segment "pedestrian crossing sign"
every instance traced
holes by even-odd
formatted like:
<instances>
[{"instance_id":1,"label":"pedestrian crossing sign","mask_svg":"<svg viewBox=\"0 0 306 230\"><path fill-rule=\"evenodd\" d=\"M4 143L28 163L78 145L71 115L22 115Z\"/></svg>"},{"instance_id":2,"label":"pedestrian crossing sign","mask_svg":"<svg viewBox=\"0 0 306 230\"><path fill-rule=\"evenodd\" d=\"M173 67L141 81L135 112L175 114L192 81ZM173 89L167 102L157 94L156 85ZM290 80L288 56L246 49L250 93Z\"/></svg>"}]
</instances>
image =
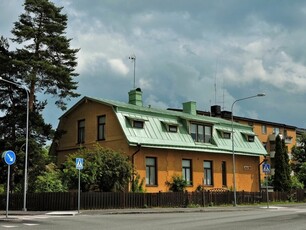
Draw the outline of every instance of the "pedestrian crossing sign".
<instances>
[{"instance_id":1,"label":"pedestrian crossing sign","mask_svg":"<svg viewBox=\"0 0 306 230\"><path fill-rule=\"evenodd\" d=\"M266 163L262 165L264 166L262 168L263 172L267 174L268 173L270 173L271 167L270 169L270 164Z\"/></svg>"},{"instance_id":2,"label":"pedestrian crossing sign","mask_svg":"<svg viewBox=\"0 0 306 230\"><path fill-rule=\"evenodd\" d=\"M76 158L76 169L80 170L84 168L83 167L84 159L82 158Z\"/></svg>"}]
</instances>

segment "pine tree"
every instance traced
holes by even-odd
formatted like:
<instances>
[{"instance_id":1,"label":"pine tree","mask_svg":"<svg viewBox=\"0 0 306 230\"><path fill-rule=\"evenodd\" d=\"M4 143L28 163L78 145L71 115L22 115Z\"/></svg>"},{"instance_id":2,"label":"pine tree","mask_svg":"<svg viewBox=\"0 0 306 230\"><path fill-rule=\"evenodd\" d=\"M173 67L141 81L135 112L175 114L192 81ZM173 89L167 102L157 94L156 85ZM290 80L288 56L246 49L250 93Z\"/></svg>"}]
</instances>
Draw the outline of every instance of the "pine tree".
<instances>
[{"instance_id":1,"label":"pine tree","mask_svg":"<svg viewBox=\"0 0 306 230\"><path fill-rule=\"evenodd\" d=\"M53 133L51 125L45 123L42 113L47 103L46 101L39 101L37 95L39 93L50 94L56 98L56 105L62 109L66 109L66 104L65 100L79 95L74 91L77 89L77 82L73 79L79 75L74 71L77 65L76 56L78 49L71 49L70 46L71 39L65 38L65 30L67 26L67 16L61 13L62 8L56 6L48 0L25 0L24 5L24 12L19 16L19 21L15 22L12 32L14 36L11 41L18 43L16 51L10 51L8 40L2 37L0 40L0 75L2 78L15 83L29 89L29 100L30 116L29 127L28 175L29 192L37 176L45 167L45 161L42 155L42 149L47 140L51 140ZM0 123L1 140L0 141L0 151L11 149L16 153L18 160L12 167L12 175L15 185L11 185L12 190L17 191L21 191L23 182L24 172L24 167L26 123L27 97L25 90L13 84L1 81L0 88L0 108L1 112ZM5 180L5 172L0 175L0 181ZM1 161L0 167L7 167Z\"/></svg>"},{"instance_id":2,"label":"pine tree","mask_svg":"<svg viewBox=\"0 0 306 230\"><path fill-rule=\"evenodd\" d=\"M34 111L35 99L35 95L39 92L46 94L50 94L57 97L56 105L62 109L66 109L66 104L64 100L73 97L79 96L74 92L77 88L77 83L73 78L79 75L74 72L77 65L76 58L76 54L79 49L70 49L70 39L65 38L65 30L67 26L67 16L61 13L62 7L56 7L53 3L48 0L25 0L24 7L25 13L21 14L18 21L14 24L12 32L15 36L12 40L23 46L17 50L17 57L21 66L27 71L23 73L23 79L30 91L30 98L29 103L30 111Z\"/></svg>"}]
</instances>

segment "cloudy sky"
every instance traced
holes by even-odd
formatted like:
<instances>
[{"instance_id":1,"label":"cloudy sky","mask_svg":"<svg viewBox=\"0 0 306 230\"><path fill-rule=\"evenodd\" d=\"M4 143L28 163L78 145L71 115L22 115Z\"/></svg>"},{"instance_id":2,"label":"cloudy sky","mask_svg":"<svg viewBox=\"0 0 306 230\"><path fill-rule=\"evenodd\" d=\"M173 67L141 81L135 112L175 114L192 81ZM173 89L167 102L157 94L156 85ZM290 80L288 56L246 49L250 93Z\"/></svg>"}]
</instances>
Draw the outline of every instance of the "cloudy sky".
<instances>
[{"instance_id":1,"label":"cloudy sky","mask_svg":"<svg viewBox=\"0 0 306 230\"><path fill-rule=\"evenodd\" d=\"M64 6L63 12L68 15L67 37L73 39L70 45L74 48L82 48L78 54L78 91L82 96L69 102L69 108L83 96L90 96L127 102L129 92L134 86L134 66L128 56L136 55L136 87L142 88L144 104L159 108L181 108L184 101L197 101L197 109L209 111L211 105L218 104L225 110L230 110L234 100L264 92L267 96L238 102L234 108L234 115L258 119L306 128L306 1L293 0L222 0L89 0L51 0L58 6ZM0 35L10 38L13 25L23 11L22 0L0 1ZM55 127L62 113L51 100L45 112L45 119Z\"/></svg>"}]
</instances>

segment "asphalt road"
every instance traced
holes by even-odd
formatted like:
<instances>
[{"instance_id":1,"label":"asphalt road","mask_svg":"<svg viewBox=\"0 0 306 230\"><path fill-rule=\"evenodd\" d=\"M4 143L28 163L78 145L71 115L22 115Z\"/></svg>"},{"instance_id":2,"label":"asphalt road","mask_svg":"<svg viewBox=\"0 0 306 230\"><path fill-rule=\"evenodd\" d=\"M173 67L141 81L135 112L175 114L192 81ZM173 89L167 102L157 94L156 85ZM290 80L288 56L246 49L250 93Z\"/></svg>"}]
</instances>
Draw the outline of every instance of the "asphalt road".
<instances>
[{"instance_id":1,"label":"asphalt road","mask_svg":"<svg viewBox=\"0 0 306 230\"><path fill-rule=\"evenodd\" d=\"M242 229L251 230L257 229L276 230L306 230L306 206L300 207L276 207L268 209L260 208L245 210L222 210L194 212L165 213L111 214L83 214L72 216L59 216L39 215L11 217L8 219L1 219L0 224L0 229L30 229L28 230L43 229L47 230L55 229L76 230L80 229L123 230L196 230L200 229L211 230L223 229L228 230L238 230Z\"/></svg>"}]
</instances>

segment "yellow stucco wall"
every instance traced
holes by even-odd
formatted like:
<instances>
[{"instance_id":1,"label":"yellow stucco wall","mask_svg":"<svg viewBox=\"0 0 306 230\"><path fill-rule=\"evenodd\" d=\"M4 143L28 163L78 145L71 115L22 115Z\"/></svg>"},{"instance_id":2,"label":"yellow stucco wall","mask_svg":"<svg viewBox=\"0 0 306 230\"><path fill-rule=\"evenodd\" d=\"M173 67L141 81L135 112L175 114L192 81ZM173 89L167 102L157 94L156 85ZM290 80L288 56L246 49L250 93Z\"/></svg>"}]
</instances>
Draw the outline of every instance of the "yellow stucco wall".
<instances>
[{"instance_id":1,"label":"yellow stucco wall","mask_svg":"<svg viewBox=\"0 0 306 230\"><path fill-rule=\"evenodd\" d=\"M145 157L156 157L158 170L158 186L145 186L146 192L157 192L161 191L164 192L170 190L166 185L166 181L171 181L173 175L182 175L182 159L190 159L192 162L192 177L193 185L187 188L188 191L195 191L198 186L203 185L204 171L203 164L204 160L212 161L213 165L213 186L204 186L205 189L222 188L229 189L229 190L233 189L233 159L231 154L217 154L197 152L189 152L172 150L140 148L142 150L135 155L135 164L138 172L143 179L146 175ZM258 169L259 157L239 156L236 155L236 187L237 191L259 191ZM227 187L222 187L222 172L221 167L222 161L226 161L227 175Z\"/></svg>"},{"instance_id":2,"label":"yellow stucco wall","mask_svg":"<svg viewBox=\"0 0 306 230\"><path fill-rule=\"evenodd\" d=\"M74 110L66 116L61 118L58 129L61 130L65 130L66 132L59 141L57 149L58 157L58 162L60 163L64 161L67 154L75 152L81 147L77 142L77 126L79 120L85 119L85 143L81 146L90 148L94 143L99 143L105 147L115 149L125 153L127 153L129 150L125 137L115 115L112 107L104 105L89 100L80 106L79 106ZM97 117L102 115L106 115L105 137L106 141L97 141Z\"/></svg>"}]
</instances>

